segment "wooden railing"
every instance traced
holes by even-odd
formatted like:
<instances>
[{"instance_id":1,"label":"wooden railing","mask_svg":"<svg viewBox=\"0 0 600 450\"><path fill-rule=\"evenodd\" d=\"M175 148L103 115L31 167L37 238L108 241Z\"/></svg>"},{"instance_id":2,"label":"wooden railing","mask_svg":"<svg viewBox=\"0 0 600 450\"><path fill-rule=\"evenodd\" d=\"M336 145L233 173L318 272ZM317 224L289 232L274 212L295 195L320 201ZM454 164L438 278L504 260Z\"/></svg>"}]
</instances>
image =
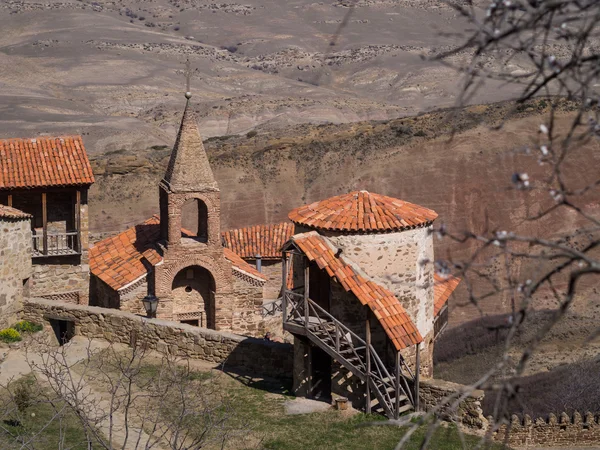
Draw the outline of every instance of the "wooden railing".
<instances>
[{"instance_id":1,"label":"wooden railing","mask_svg":"<svg viewBox=\"0 0 600 450\"><path fill-rule=\"evenodd\" d=\"M38 234L32 236L32 253L33 257L46 257L51 256L74 255L80 254L80 243L79 234L76 230L72 232Z\"/></svg>"},{"instance_id":2,"label":"wooden railing","mask_svg":"<svg viewBox=\"0 0 600 450\"><path fill-rule=\"evenodd\" d=\"M442 308L437 315L434 320L434 340L444 331L448 324L448 307L446 303Z\"/></svg>"},{"instance_id":3,"label":"wooden railing","mask_svg":"<svg viewBox=\"0 0 600 450\"><path fill-rule=\"evenodd\" d=\"M304 328L304 333L309 339L368 385L375 394L379 404L388 417L397 419L402 412L412 409L415 403L413 393L409 385L408 379L415 380L412 372L400 356L397 361L396 370L388 370L373 346L367 342L312 300L298 292L286 291L282 308L284 312L284 328L293 333L299 327Z\"/></svg>"},{"instance_id":4,"label":"wooden railing","mask_svg":"<svg viewBox=\"0 0 600 450\"><path fill-rule=\"evenodd\" d=\"M273 316L277 316L282 314L282 298L269 302L263 304L261 311L263 317Z\"/></svg>"}]
</instances>

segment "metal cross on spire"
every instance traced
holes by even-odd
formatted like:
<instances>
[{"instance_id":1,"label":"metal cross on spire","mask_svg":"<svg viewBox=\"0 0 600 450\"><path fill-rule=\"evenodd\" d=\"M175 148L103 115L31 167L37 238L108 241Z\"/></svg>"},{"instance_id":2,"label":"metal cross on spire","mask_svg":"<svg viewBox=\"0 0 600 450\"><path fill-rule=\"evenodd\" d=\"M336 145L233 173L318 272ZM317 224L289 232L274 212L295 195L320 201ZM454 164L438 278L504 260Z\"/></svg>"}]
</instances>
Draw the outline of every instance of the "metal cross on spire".
<instances>
[{"instance_id":1,"label":"metal cross on spire","mask_svg":"<svg viewBox=\"0 0 600 450\"><path fill-rule=\"evenodd\" d=\"M186 78L186 87L185 98L190 99L192 95L190 85L191 77L192 73L191 66L189 58L187 58L185 65L185 69L184 73Z\"/></svg>"}]
</instances>

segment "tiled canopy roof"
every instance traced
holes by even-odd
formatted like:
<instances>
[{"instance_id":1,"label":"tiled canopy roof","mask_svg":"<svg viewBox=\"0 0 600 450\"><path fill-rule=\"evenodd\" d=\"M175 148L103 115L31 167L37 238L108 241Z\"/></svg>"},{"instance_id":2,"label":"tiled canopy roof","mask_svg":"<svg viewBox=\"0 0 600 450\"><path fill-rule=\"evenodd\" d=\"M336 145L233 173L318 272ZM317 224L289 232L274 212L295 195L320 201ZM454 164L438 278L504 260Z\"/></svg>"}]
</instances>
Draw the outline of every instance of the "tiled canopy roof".
<instances>
[{"instance_id":1,"label":"tiled canopy roof","mask_svg":"<svg viewBox=\"0 0 600 450\"><path fill-rule=\"evenodd\" d=\"M293 241L299 248L311 261L315 261L319 268L326 270L330 277L335 277L345 290L353 293L363 305L368 305L382 326L391 341L398 351L421 342L423 339L398 299L388 290L358 273L352 266L348 264L340 257L336 257L334 250L327 239L314 231L293 236Z\"/></svg>"},{"instance_id":2,"label":"tiled canopy roof","mask_svg":"<svg viewBox=\"0 0 600 450\"><path fill-rule=\"evenodd\" d=\"M27 219L31 217L31 215L15 208L3 205L0 204L0 218L13 219Z\"/></svg>"},{"instance_id":3,"label":"tiled canopy roof","mask_svg":"<svg viewBox=\"0 0 600 450\"><path fill-rule=\"evenodd\" d=\"M155 245L160 236L160 220L156 215L141 224L136 225L117 235L100 241L89 250L90 271L113 289L120 290L147 275L149 268L164 260ZM229 249L224 249L224 255L232 264L234 269L264 281L267 278Z\"/></svg>"},{"instance_id":4,"label":"tiled canopy roof","mask_svg":"<svg viewBox=\"0 0 600 450\"><path fill-rule=\"evenodd\" d=\"M115 236L107 238L99 242L89 250L90 271L116 291L134 282L147 274L149 266L153 266L162 261L162 257L153 245L160 237L160 219L155 216L140 224L136 225Z\"/></svg>"},{"instance_id":5,"label":"tiled canopy roof","mask_svg":"<svg viewBox=\"0 0 600 450\"><path fill-rule=\"evenodd\" d=\"M231 262L234 268L234 269L246 274L250 275L263 281L267 281L267 278L254 267L245 261L237 254L228 248L224 247L224 254L225 258Z\"/></svg>"},{"instance_id":6,"label":"tiled canopy roof","mask_svg":"<svg viewBox=\"0 0 600 450\"><path fill-rule=\"evenodd\" d=\"M289 212L289 217L294 223L317 229L336 231L365 232L385 232L398 231L428 225L437 217L437 213L429 209L397 199L364 191L356 191L350 193L334 197L297 208Z\"/></svg>"},{"instance_id":7,"label":"tiled canopy roof","mask_svg":"<svg viewBox=\"0 0 600 450\"><path fill-rule=\"evenodd\" d=\"M230 249L243 258L254 259L258 253L265 260L281 259L282 255L281 250L284 244L291 238L294 233L294 224L289 222L267 225L259 225L231 230L222 233L223 245Z\"/></svg>"},{"instance_id":8,"label":"tiled canopy roof","mask_svg":"<svg viewBox=\"0 0 600 450\"><path fill-rule=\"evenodd\" d=\"M80 136L67 136L63 137L40 137L33 139L14 139L0 140L0 189L28 188L58 186L85 185L92 184L94 179L91 167L82 140Z\"/></svg>"},{"instance_id":9,"label":"tiled canopy roof","mask_svg":"<svg viewBox=\"0 0 600 450\"><path fill-rule=\"evenodd\" d=\"M447 302L450 296L456 288L460 282L460 278L457 278L452 276L445 278L435 273L434 278L434 313L436 316Z\"/></svg>"}]
</instances>

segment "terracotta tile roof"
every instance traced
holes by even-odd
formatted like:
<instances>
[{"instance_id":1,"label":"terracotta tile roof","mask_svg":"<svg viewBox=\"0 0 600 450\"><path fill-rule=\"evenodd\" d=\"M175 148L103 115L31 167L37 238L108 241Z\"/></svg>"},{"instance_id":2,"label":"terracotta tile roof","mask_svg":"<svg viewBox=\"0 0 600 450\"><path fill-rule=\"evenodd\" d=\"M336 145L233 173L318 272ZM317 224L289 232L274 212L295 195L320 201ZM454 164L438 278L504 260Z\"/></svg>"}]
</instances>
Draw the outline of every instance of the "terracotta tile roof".
<instances>
[{"instance_id":1,"label":"terracotta tile roof","mask_svg":"<svg viewBox=\"0 0 600 450\"><path fill-rule=\"evenodd\" d=\"M115 290L120 290L146 275L150 267L154 266L164 259L155 246L160 237L160 217L154 216L144 222L128 229L117 235L100 241L89 250L90 271ZM267 278L229 249L224 249L225 256L232 264L234 268L266 282Z\"/></svg>"},{"instance_id":2,"label":"terracotta tile roof","mask_svg":"<svg viewBox=\"0 0 600 450\"><path fill-rule=\"evenodd\" d=\"M0 204L0 218L13 219L27 219L32 217L31 215L15 208L3 205Z\"/></svg>"},{"instance_id":3,"label":"terracotta tile roof","mask_svg":"<svg viewBox=\"0 0 600 450\"><path fill-rule=\"evenodd\" d=\"M275 224L251 226L227 231L222 233L222 240L225 247L229 248L243 258L251 259L255 259L256 255L260 254L263 260L281 260L282 256L281 247L293 236L295 227L293 223L287 222Z\"/></svg>"},{"instance_id":4,"label":"terracotta tile roof","mask_svg":"<svg viewBox=\"0 0 600 450\"><path fill-rule=\"evenodd\" d=\"M445 278L435 273L434 278L434 315L437 316L440 311L447 302L450 296L459 284L461 279L452 276Z\"/></svg>"},{"instance_id":5,"label":"terracotta tile roof","mask_svg":"<svg viewBox=\"0 0 600 450\"><path fill-rule=\"evenodd\" d=\"M385 196L364 191L357 191L334 197L297 208L291 211L288 216L294 223L317 229L337 231L366 232L383 232L398 231L428 225L437 217L437 213L431 210L411 203Z\"/></svg>"},{"instance_id":6,"label":"terracotta tile roof","mask_svg":"<svg viewBox=\"0 0 600 450\"><path fill-rule=\"evenodd\" d=\"M345 290L353 293L363 305L368 305L380 323L397 350L403 349L421 342L423 339L398 299L387 289L361 275L350 265L345 262L342 257L336 257L334 250L327 239L315 232L309 232L294 236L292 239L311 261L315 261L319 268L326 270L330 277L335 277Z\"/></svg>"},{"instance_id":7,"label":"terracotta tile roof","mask_svg":"<svg viewBox=\"0 0 600 450\"><path fill-rule=\"evenodd\" d=\"M82 140L80 136L66 136L64 137L40 137L33 139L14 139L0 140L0 189L27 188L55 186L82 185L92 184L95 179Z\"/></svg>"},{"instance_id":8,"label":"terracotta tile roof","mask_svg":"<svg viewBox=\"0 0 600 450\"><path fill-rule=\"evenodd\" d=\"M259 279L266 282L268 278L263 274L257 271L256 268L249 264L245 261L237 254L228 248L224 246L224 255L226 259L230 261L235 269Z\"/></svg>"},{"instance_id":9,"label":"terracotta tile roof","mask_svg":"<svg viewBox=\"0 0 600 450\"><path fill-rule=\"evenodd\" d=\"M147 274L149 266L153 266L162 261L162 257L153 245L160 238L160 219L155 216L140 224L136 225L115 236L102 240L89 250L90 271L116 291L134 282Z\"/></svg>"}]
</instances>

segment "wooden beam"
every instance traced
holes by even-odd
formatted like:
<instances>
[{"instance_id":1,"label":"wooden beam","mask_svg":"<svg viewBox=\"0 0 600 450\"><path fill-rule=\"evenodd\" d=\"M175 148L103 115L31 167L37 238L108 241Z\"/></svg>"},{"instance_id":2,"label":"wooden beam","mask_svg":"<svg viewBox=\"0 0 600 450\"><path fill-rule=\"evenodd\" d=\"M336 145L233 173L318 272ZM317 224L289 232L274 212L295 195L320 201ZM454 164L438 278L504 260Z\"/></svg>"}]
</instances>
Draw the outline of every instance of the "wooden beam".
<instances>
[{"instance_id":1,"label":"wooden beam","mask_svg":"<svg viewBox=\"0 0 600 450\"><path fill-rule=\"evenodd\" d=\"M309 267L310 263L307 258L305 258L304 277L304 297L305 319L305 328L308 328L309 322L309 306L308 302L309 296Z\"/></svg>"},{"instance_id":2,"label":"wooden beam","mask_svg":"<svg viewBox=\"0 0 600 450\"><path fill-rule=\"evenodd\" d=\"M13 198L12 194L8 194L8 202L7 206L12 207L13 205Z\"/></svg>"},{"instance_id":3,"label":"wooden beam","mask_svg":"<svg viewBox=\"0 0 600 450\"><path fill-rule=\"evenodd\" d=\"M48 241L47 218L47 197L46 192L42 192L42 211L43 233L43 254L46 255L48 254Z\"/></svg>"},{"instance_id":4,"label":"wooden beam","mask_svg":"<svg viewBox=\"0 0 600 450\"><path fill-rule=\"evenodd\" d=\"M76 249L79 253L82 251L81 246L81 190L77 188L76 193L76 208L75 215L77 235L77 242Z\"/></svg>"},{"instance_id":5,"label":"wooden beam","mask_svg":"<svg viewBox=\"0 0 600 450\"><path fill-rule=\"evenodd\" d=\"M285 322L287 318L287 269L287 255L284 250L282 261L282 310L283 322Z\"/></svg>"},{"instance_id":6,"label":"wooden beam","mask_svg":"<svg viewBox=\"0 0 600 450\"><path fill-rule=\"evenodd\" d=\"M394 416L396 420L399 418L400 408L400 402L401 382L402 376L400 362L401 364L401 356L400 351L396 351L395 372L396 372L395 401L395 407Z\"/></svg>"},{"instance_id":7,"label":"wooden beam","mask_svg":"<svg viewBox=\"0 0 600 450\"><path fill-rule=\"evenodd\" d=\"M415 370L416 368L415 375L415 388L414 403L415 411L419 411L419 388L420 366L420 345L416 343L416 365Z\"/></svg>"},{"instance_id":8,"label":"wooden beam","mask_svg":"<svg viewBox=\"0 0 600 450\"><path fill-rule=\"evenodd\" d=\"M308 348L307 355L307 385L308 398L312 398L313 397L313 393L312 391L313 387L312 378L313 375L312 370L313 372L312 365L312 347L309 342L306 344Z\"/></svg>"},{"instance_id":9,"label":"wooden beam","mask_svg":"<svg viewBox=\"0 0 600 450\"><path fill-rule=\"evenodd\" d=\"M370 348L371 344L371 338L370 315L370 311L371 310L367 309L366 322L365 320L366 352L366 409L366 413L369 414L371 413L371 396L370 387L371 381L370 377L371 367Z\"/></svg>"}]
</instances>

